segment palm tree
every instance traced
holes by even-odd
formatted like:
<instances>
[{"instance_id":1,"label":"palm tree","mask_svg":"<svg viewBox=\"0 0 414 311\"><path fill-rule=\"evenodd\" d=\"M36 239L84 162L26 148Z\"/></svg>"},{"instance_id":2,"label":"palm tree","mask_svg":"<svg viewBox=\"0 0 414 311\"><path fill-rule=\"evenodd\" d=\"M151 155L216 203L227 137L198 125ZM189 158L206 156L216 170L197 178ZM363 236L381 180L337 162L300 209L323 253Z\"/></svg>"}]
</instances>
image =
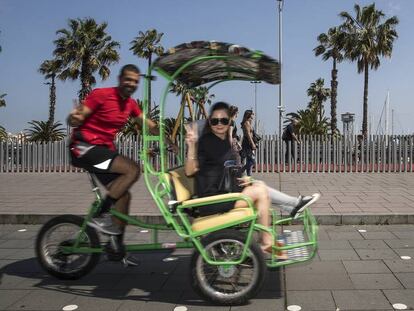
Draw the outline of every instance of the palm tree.
<instances>
[{"instance_id":1,"label":"palm tree","mask_svg":"<svg viewBox=\"0 0 414 311\"><path fill-rule=\"evenodd\" d=\"M108 78L110 74L109 66L119 61L119 54L116 50L120 48L120 44L112 39L106 32L107 23L97 24L93 18L77 19L70 19L68 23L70 29L61 29L56 32L59 37L54 42L56 47L53 53L56 60L61 61L62 65L61 71L57 77L64 81L68 79L75 80L79 78L81 83L81 88L79 92L79 100L83 100L91 90L96 81L95 75L96 71L103 81Z\"/></svg>"},{"instance_id":2,"label":"palm tree","mask_svg":"<svg viewBox=\"0 0 414 311\"><path fill-rule=\"evenodd\" d=\"M47 121L38 121L32 120L34 121L28 122L32 128L26 129L28 137L29 137L29 141L37 142L41 142L58 141L64 139L65 135L65 130L60 122L56 122L50 127Z\"/></svg>"},{"instance_id":3,"label":"palm tree","mask_svg":"<svg viewBox=\"0 0 414 311\"><path fill-rule=\"evenodd\" d=\"M304 110L299 110L295 113L288 113L287 115L288 117L297 119L299 121L298 126L298 130L299 134L304 135L328 135L329 122L326 116L319 120L319 115L316 109L308 108Z\"/></svg>"},{"instance_id":4,"label":"palm tree","mask_svg":"<svg viewBox=\"0 0 414 311\"><path fill-rule=\"evenodd\" d=\"M337 63L341 63L344 57L342 51L344 44L344 40L345 34L341 31L339 27L333 27L328 30L328 33L321 33L317 38L319 44L313 51L315 52L315 56L319 56L322 55L322 59L325 61L332 59L331 82L331 108L330 106L331 114L331 134L335 133L337 130L337 89L338 87L337 74L338 76Z\"/></svg>"},{"instance_id":5,"label":"palm tree","mask_svg":"<svg viewBox=\"0 0 414 311\"><path fill-rule=\"evenodd\" d=\"M8 95L6 94L1 94L0 97L0 107L4 107L6 106L6 102L4 98Z\"/></svg>"},{"instance_id":6,"label":"palm tree","mask_svg":"<svg viewBox=\"0 0 414 311\"><path fill-rule=\"evenodd\" d=\"M380 57L391 57L392 53L394 40L398 37L395 27L399 23L398 18L394 16L383 21L385 14L381 11L375 9L375 3L361 8L358 4L354 5L355 17L351 16L348 12L341 12L339 16L343 18L344 23L341 27L346 34L345 47L345 57L353 61L357 61L357 67L358 73L364 73L363 117L362 130L362 134L366 137L368 130L368 92L369 70L377 70L380 65Z\"/></svg>"},{"instance_id":7,"label":"palm tree","mask_svg":"<svg viewBox=\"0 0 414 311\"><path fill-rule=\"evenodd\" d=\"M326 100L330 97L331 92L329 88L324 88L324 79L320 78L315 81L316 82L311 83L311 84L307 91L307 95L311 97L311 100L308 106L311 110L316 110L317 114L315 115L319 116L318 122L319 121L321 121L323 117L324 111L323 105Z\"/></svg>"},{"instance_id":8,"label":"palm tree","mask_svg":"<svg viewBox=\"0 0 414 311\"><path fill-rule=\"evenodd\" d=\"M54 124L54 120L56 104L56 88L55 81L56 75L60 73L62 65L61 61L57 60L45 60L40 66L39 71L44 77L46 79L50 79L50 82L45 83L50 85L49 96L49 116L47 121L50 126Z\"/></svg>"},{"instance_id":9,"label":"palm tree","mask_svg":"<svg viewBox=\"0 0 414 311\"><path fill-rule=\"evenodd\" d=\"M152 63L152 55L155 54L159 56L164 52L164 48L159 44L164 33L158 33L156 29L149 29L144 33L141 31L139 31L139 35L131 42L131 46L130 50L132 50L133 54L139 57L144 58L148 60L148 70ZM148 111L151 111L151 79L149 79L148 88ZM149 72L149 70L146 71Z\"/></svg>"},{"instance_id":10,"label":"palm tree","mask_svg":"<svg viewBox=\"0 0 414 311\"><path fill-rule=\"evenodd\" d=\"M195 117L197 120L201 118L207 118L207 113L205 109L205 104L206 104L210 105L215 96L214 94L209 94L209 90L207 87L201 86L190 90L192 99L196 104L196 108Z\"/></svg>"},{"instance_id":11,"label":"palm tree","mask_svg":"<svg viewBox=\"0 0 414 311\"><path fill-rule=\"evenodd\" d=\"M4 127L0 125L0 141L7 139L7 133ZM5 107L6 105L6 100L5 102L4 97L8 94L3 94L1 95L0 96L0 107Z\"/></svg>"}]
</instances>

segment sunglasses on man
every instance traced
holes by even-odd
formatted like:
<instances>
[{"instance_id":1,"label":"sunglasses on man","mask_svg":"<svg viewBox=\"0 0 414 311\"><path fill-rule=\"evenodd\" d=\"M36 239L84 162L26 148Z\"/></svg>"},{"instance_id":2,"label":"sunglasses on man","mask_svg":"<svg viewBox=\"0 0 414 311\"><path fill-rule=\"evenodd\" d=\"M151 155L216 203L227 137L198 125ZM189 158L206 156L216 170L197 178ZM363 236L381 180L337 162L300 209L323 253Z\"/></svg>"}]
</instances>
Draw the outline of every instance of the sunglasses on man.
<instances>
[{"instance_id":1,"label":"sunglasses on man","mask_svg":"<svg viewBox=\"0 0 414 311\"><path fill-rule=\"evenodd\" d=\"M210 118L210 124L214 126L218 125L220 123L223 125L228 125L229 123L229 118Z\"/></svg>"}]
</instances>

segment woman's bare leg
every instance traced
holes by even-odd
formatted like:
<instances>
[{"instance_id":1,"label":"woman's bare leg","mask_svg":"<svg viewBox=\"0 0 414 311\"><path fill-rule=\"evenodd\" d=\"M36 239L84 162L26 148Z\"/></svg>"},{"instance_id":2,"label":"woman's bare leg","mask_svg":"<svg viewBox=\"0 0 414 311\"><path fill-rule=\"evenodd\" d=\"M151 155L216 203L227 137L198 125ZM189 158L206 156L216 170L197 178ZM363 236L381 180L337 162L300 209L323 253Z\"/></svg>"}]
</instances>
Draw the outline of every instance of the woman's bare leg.
<instances>
[{"instance_id":1,"label":"woman's bare leg","mask_svg":"<svg viewBox=\"0 0 414 311\"><path fill-rule=\"evenodd\" d=\"M270 211L269 213L270 201L268 191L264 183L258 183L244 188L242 193L250 197L252 200L257 210L259 215L258 221L262 226L270 227ZM262 249L268 249L273 243L272 235L267 232L262 232L261 239ZM244 201L237 201L235 205L236 208L241 207L247 207L247 203Z\"/></svg>"}]
</instances>

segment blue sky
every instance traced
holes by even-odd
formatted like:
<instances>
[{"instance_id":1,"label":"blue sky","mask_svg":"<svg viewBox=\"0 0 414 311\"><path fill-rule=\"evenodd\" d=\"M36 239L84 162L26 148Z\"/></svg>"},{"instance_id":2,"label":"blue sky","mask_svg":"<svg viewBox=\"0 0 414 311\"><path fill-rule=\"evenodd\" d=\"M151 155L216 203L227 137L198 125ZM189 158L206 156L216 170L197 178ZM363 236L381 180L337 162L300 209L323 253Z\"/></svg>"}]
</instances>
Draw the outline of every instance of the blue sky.
<instances>
[{"instance_id":1,"label":"blue sky","mask_svg":"<svg viewBox=\"0 0 414 311\"><path fill-rule=\"evenodd\" d=\"M139 32L152 28L164 33L162 43L166 48L194 40L212 40L229 42L260 50L277 59L278 54L277 0L212 0L206 1L184 0L121 0L115 1L99 0L0 0L0 44L3 50L0 54L0 94L7 93L7 107L0 109L0 124L11 132L18 132L28 127L27 122L33 120L46 120L48 112L48 87L37 69L42 61L52 57L53 45L56 30L67 27L67 21L71 18L93 17L98 22L108 21L108 33L121 44L121 62L111 67L112 73L111 78L103 82L99 80L96 87L115 86L119 69L125 63L136 63L145 71L147 62L134 56L129 50L130 42ZM283 15L283 92L287 113L305 107L308 101L306 90L313 81L320 77L324 78L326 87L330 85L331 62L325 62L315 57L312 50L317 45L316 36L341 22L338 13L344 11L353 12L354 1L344 0L285 0ZM397 15L400 20L397 30L400 35L395 44L392 60L383 59L379 71L371 72L369 84L369 114L374 121L372 129L376 129L387 92L390 91L391 108L395 111L394 132L411 134L414 130L412 123L414 108L412 96L414 64L414 43L412 39L414 0L378 0L375 5L389 16ZM357 130L360 126L362 112L363 76L357 73L355 64L344 62L339 67L338 114L349 111L357 115ZM271 134L277 130L278 87L262 84L257 87L258 117L265 132ZM223 100L236 105L242 110L250 108L254 105L254 86L244 82L231 82L212 89L217 100ZM63 121L70 110L79 88L79 82L59 82L57 84L57 102L56 119ZM153 97L157 100L165 83L161 78L154 83ZM176 101L172 95L172 104L167 111L173 116L177 108ZM142 87L133 97L142 98ZM373 1L357 1L361 5L367 5ZM325 110L329 116L329 103Z\"/></svg>"}]
</instances>

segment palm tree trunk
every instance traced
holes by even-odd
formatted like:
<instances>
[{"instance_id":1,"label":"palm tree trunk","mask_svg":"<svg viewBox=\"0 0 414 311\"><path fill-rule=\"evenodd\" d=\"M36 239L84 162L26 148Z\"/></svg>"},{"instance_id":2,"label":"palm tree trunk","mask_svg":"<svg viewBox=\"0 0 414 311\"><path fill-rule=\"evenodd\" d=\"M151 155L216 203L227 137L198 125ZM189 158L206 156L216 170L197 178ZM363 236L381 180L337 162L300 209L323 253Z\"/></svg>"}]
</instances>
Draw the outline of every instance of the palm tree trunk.
<instances>
[{"instance_id":1,"label":"palm tree trunk","mask_svg":"<svg viewBox=\"0 0 414 311\"><path fill-rule=\"evenodd\" d=\"M148 113L152 112L151 111L151 83L152 81L150 75L148 78ZM152 61L152 53L150 53L148 59L148 68L147 72L149 76L150 74L149 69L151 65Z\"/></svg>"},{"instance_id":2,"label":"palm tree trunk","mask_svg":"<svg viewBox=\"0 0 414 311\"><path fill-rule=\"evenodd\" d=\"M368 131L368 125L367 121L368 117L368 89L369 73L369 69L368 64L369 63L365 62L364 67L364 88L363 107L363 113L362 132L363 136L367 137Z\"/></svg>"},{"instance_id":3,"label":"palm tree trunk","mask_svg":"<svg viewBox=\"0 0 414 311\"><path fill-rule=\"evenodd\" d=\"M337 110L336 112L337 106L337 85L338 87L337 77L336 60L337 59L333 58L333 68L331 72L331 79L332 77L331 84L331 132L332 136L336 131L337 125Z\"/></svg>"},{"instance_id":4,"label":"palm tree trunk","mask_svg":"<svg viewBox=\"0 0 414 311\"><path fill-rule=\"evenodd\" d=\"M56 103L56 92L55 79L55 75L52 75L51 79L50 94L49 93L50 99L48 125L49 128L50 130L54 123L54 118Z\"/></svg>"},{"instance_id":5,"label":"palm tree trunk","mask_svg":"<svg viewBox=\"0 0 414 311\"><path fill-rule=\"evenodd\" d=\"M89 62L87 57L85 57L82 61L81 71L80 75L81 85L81 89L79 92L79 102L83 101L90 92L91 90L91 75L89 67Z\"/></svg>"}]
</instances>

